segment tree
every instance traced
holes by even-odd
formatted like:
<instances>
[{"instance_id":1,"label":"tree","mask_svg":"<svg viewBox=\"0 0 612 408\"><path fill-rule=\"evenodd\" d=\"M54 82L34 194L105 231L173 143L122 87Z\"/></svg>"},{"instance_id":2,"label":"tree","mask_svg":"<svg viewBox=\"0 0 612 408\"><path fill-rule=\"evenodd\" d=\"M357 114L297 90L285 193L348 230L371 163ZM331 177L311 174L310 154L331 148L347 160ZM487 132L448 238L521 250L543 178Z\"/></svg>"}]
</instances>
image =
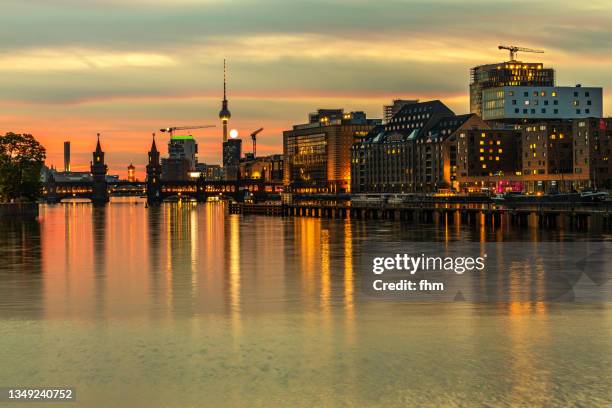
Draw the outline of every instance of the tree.
<instances>
[{"instance_id":1,"label":"tree","mask_svg":"<svg viewBox=\"0 0 612 408\"><path fill-rule=\"evenodd\" d=\"M10 132L4 136L0 136L0 201L10 201L22 199L33 201L39 197L41 190L40 174L45 158L45 148L29 134L17 134Z\"/></svg>"}]
</instances>

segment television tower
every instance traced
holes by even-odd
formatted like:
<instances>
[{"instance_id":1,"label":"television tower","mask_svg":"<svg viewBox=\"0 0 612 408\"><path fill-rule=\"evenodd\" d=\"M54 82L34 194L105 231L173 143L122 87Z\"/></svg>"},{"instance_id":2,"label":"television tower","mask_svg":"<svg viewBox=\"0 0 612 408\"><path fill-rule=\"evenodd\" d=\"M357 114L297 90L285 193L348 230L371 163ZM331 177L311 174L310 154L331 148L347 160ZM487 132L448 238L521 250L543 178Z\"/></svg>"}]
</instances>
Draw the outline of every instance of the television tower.
<instances>
[{"instance_id":1,"label":"television tower","mask_svg":"<svg viewBox=\"0 0 612 408\"><path fill-rule=\"evenodd\" d=\"M226 62L224 58L223 75L223 96L222 107L219 113L219 117L222 121L223 129L223 142L227 142L227 130L228 122L231 116L231 114L228 108L228 103L226 95Z\"/></svg>"}]
</instances>

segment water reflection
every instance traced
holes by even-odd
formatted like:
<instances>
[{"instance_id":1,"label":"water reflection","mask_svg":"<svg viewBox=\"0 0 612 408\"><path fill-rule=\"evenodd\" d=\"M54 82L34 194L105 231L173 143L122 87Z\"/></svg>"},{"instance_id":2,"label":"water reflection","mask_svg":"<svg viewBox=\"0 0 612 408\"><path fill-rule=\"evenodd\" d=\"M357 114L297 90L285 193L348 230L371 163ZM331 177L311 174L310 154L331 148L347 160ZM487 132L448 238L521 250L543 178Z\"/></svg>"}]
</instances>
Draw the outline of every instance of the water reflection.
<instances>
[{"instance_id":1,"label":"water reflection","mask_svg":"<svg viewBox=\"0 0 612 408\"><path fill-rule=\"evenodd\" d=\"M0 228L0 318L28 317L35 318L41 317L44 303L44 278L42 274L42 256L41 225L35 220L1 220Z\"/></svg>"},{"instance_id":2,"label":"water reflection","mask_svg":"<svg viewBox=\"0 0 612 408\"><path fill-rule=\"evenodd\" d=\"M102 208L76 203L42 207L40 221L0 223L0 329L11 336L0 336L0 383L35 381L41 384L58 382L80 386L89 407L97 396L109 407L113 395L132 396L131 406L193 406L205 400L213 405L267 405L271 395L285 405L368 405L459 406L458 401L469 401L478 406L591 405L562 390L586 389L602 401L609 396L611 314L605 302L581 306L547 303L552 288L546 285L549 264L537 258L521 263L500 252L495 258L506 267L501 274L480 274L472 283L486 293L510 289L509 302L475 304L466 302L421 304L367 300L361 293L361 258L372 255L374 244L394 243L412 247L417 241L436 242L451 250L459 242L517 241L584 240L594 237L567 230L553 231L462 224L458 217L438 220L438 224L410 224L386 221L370 222L349 219L291 218L227 215L223 204L167 204L145 208L142 203L114 202Z\"/></svg>"},{"instance_id":3,"label":"water reflection","mask_svg":"<svg viewBox=\"0 0 612 408\"><path fill-rule=\"evenodd\" d=\"M108 255L106 250L107 230L107 216L108 206L92 206L91 211L92 222L91 227L93 263L93 275L95 307L96 318L104 317L105 312L106 294L106 262ZM69 217L69 220L74 220L74 217Z\"/></svg>"},{"instance_id":4,"label":"water reflection","mask_svg":"<svg viewBox=\"0 0 612 408\"><path fill-rule=\"evenodd\" d=\"M241 305L241 246L239 217L237 215L229 216L229 239L227 240L229 249L228 254L228 265L226 282L228 287L228 304L231 321L234 333L234 337L238 337L240 333Z\"/></svg>"}]
</instances>

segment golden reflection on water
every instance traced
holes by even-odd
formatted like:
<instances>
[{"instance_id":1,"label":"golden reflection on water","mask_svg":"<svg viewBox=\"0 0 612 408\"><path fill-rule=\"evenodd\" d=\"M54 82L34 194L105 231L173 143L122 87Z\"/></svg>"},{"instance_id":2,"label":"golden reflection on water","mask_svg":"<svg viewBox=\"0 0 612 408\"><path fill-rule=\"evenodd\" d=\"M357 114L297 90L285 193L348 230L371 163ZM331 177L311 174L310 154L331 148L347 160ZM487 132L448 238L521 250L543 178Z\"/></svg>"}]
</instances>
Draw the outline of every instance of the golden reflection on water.
<instances>
[{"instance_id":1,"label":"golden reflection on water","mask_svg":"<svg viewBox=\"0 0 612 408\"><path fill-rule=\"evenodd\" d=\"M237 215L231 215L229 221L229 286L230 308L231 321L235 339L239 337L241 325L241 272L240 263L241 259L240 252L240 217Z\"/></svg>"},{"instance_id":2,"label":"golden reflection on water","mask_svg":"<svg viewBox=\"0 0 612 408\"><path fill-rule=\"evenodd\" d=\"M508 308L509 316L509 327L508 334L510 341L510 352L512 356L509 376L512 380L512 389L509 397L511 406L545 406L550 404L551 389L553 385L550 376L550 371L546 366L546 362L533 357L538 354L538 350L549 350L552 341L549 331L549 325L546 316L547 312L544 302L511 302Z\"/></svg>"},{"instance_id":3,"label":"golden reflection on water","mask_svg":"<svg viewBox=\"0 0 612 408\"><path fill-rule=\"evenodd\" d=\"M165 287L166 291L166 311L171 312L173 301L173 292L172 294L173 286L172 284L173 280L173 267L172 263L173 255L172 243L174 242L172 235L172 225L177 224L175 229L180 229L180 218L172 217L173 211L178 212L182 206L181 202L178 202L176 208L172 207L164 206L164 212L166 216L165 229L166 227L166 269L165 273L166 281Z\"/></svg>"},{"instance_id":4,"label":"golden reflection on water","mask_svg":"<svg viewBox=\"0 0 612 408\"><path fill-rule=\"evenodd\" d=\"M338 392L351 405L375 392L390 393L396 402L413 403L390 388L405 389L405 378L411 378L418 390L451 390L455 402L466 396L482 403L484 394L494 394L500 406L551 406L546 397L558 391L558 382L586 384L568 371L576 370L605 377L610 328L609 313L600 310L588 311L572 320L545 301L525 302L526 298L546 299L546 272L542 258L526 264L496 255L507 267L502 275L490 276L480 275L473 285L491 285L494 291L509 287L511 302L485 305L441 304L418 305L407 302L382 302L362 300L359 295L359 257L373 239L410 240L404 225L302 217L291 218L227 215L223 204L165 204L145 209L142 204L113 203L101 208L80 204L42 207L40 226L18 232L6 259L19 267L8 276L15 281L40 275L40 279L11 287L12 281L3 281L1 301L27 299L27 318L48 321L66 320L81 325L81 318L104 323L99 335L120 345L114 352L125 350L107 369L146 375L150 369L163 378L185 371L215 392L220 383L255 381L253 389L267 390L278 385L292 395L321 396L313 391L325 390L329 399L318 400L322 405L337 401L328 396ZM74 359L80 364L61 367L78 378L84 368L105 366L105 358L94 361L92 354L103 354L112 346L84 344L79 350L81 335L73 335ZM456 231L463 230L459 218L449 218L430 235L451 244L457 239ZM59 353L41 353L38 369L50 373L57 366ZM497 235L482 225L468 231L474 242ZM25 234L40 242L40 249L29 254L19 240ZM135 350L159 365L152 368L133 362L131 352ZM47 337L46 351L55 347L67 332L62 325L56 335ZM244 402L243 387L228 392L228 402ZM583 364L559 364L558 357L585 359ZM110 320L120 320L138 317L137 323L114 326ZM539 241L539 234L530 228L525 240ZM588 319L589 332L571 329L582 323ZM604 367L601 372L583 368L600 362ZM189 331L181 331L183 317L189 318ZM209 354L198 359L197 352L206 346ZM216 373L210 377L197 377L203 370ZM145 346L136 341L147 330ZM596 344L589 351L578 340ZM159 332L165 330L165 341L158 340ZM280 375L294 376L284 384ZM113 387L122 386L115 376ZM85 339L95 343L95 334ZM270 365L268 371L254 370ZM419 383L418 373L427 377Z\"/></svg>"},{"instance_id":5,"label":"golden reflection on water","mask_svg":"<svg viewBox=\"0 0 612 408\"><path fill-rule=\"evenodd\" d=\"M192 299L195 299L197 295L198 281L198 275L197 266L199 261L198 256L199 251L198 230L198 214L196 210L192 209L189 213L190 229L190 233L191 265L191 293Z\"/></svg>"},{"instance_id":6,"label":"golden reflection on water","mask_svg":"<svg viewBox=\"0 0 612 408\"><path fill-rule=\"evenodd\" d=\"M347 331L347 340L352 343L354 339L355 313L354 296L354 286L355 282L353 264L353 241L352 222L349 220L345 220L344 225L344 297L345 319L345 323Z\"/></svg>"},{"instance_id":7,"label":"golden reflection on water","mask_svg":"<svg viewBox=\"0 0 612 408\"><path fill-rule=\"evenodd\" d=\"M321 273L321 287L320 291L321 305L321 310L323 314L329 313L331 288L330 287L330 254L329 231L328 229L322 229L320 238L321 244Z\"/></svg>"}]
</instances>

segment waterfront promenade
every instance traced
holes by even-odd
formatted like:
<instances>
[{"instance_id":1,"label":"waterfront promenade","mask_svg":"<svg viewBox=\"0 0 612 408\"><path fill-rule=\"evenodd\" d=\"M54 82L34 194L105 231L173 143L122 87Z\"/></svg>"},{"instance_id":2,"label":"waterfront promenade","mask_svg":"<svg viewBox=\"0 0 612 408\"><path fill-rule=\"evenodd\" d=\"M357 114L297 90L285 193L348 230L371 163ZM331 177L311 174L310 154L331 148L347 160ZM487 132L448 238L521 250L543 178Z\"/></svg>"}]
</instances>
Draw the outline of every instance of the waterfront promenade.
<instances>
[{"instance_id":1,"label":"waterfront promenade","mask_svg":"<svg viewBox=\"0 0 612 408\"><path fill-rule=\"evenodd\" d=\"M612 227L612 202L596 202L592 203L564 201L556 202L515 202L501 203L486 199L480 199L461 202L457 200L450 202L444 200L412 201L399 203L314 200L300 200L289 204L273 203L252 204L244 203L230 203L228 212L236 214L257 214L282 216L371 219L382 219L418 222L444 222L480 223L496 225L509 224L523 226L534 226L555 228L561 224L583 229L597 227L608 228Z\"/></svg>"}]
</instances>

